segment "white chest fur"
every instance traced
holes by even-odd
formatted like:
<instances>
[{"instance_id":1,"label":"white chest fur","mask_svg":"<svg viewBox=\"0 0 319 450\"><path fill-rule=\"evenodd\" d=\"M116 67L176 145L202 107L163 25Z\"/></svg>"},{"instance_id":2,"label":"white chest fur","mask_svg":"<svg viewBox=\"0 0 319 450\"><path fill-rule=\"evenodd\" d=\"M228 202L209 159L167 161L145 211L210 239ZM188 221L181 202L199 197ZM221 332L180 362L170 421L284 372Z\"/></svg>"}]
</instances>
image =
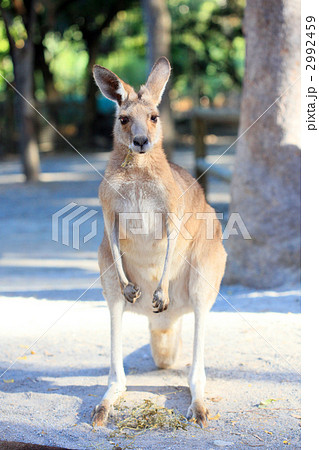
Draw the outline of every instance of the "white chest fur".
<instances>
[{"instance_id":1,"label":"white chest fur","mask_svg":"<svg viewBox=\"0 0 319 450\"><path fill-rule=\"evenodd\" d=\"M162 222L163 215L166 211L165 192L164 187L161 183L153 181L143 181L136 180L127 182L118 185L118 191L125 197L118 196L115 205L115 212L119 215L120 235L120 239L132 238L134 236L139 236L148 239L161 238Z\"/></svg>"},{"instance_id":2,"label":"white chest fur","mask_svg":"<svg viewBox=\"0 0 319 450\"><path fill-rule=\"evenodd\" d=\"M138 212L165 211L165 192L163 184L158 181L153 181L133 180L124 182L116 186L117 190L123 197L119 196L116 203L116 212Z\"/></svg>"}]
</instances>

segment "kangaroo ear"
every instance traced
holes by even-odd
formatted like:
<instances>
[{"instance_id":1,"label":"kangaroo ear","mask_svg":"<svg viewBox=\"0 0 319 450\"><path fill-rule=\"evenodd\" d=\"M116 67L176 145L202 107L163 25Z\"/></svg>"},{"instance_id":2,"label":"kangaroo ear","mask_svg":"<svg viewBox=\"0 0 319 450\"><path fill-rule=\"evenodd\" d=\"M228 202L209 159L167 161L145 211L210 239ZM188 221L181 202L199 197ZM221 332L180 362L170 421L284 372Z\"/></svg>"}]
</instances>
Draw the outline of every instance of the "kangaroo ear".
<instances>
[{"instance_id":1,"label":"kangaroo ear","mask_svg":"<svg viewBox=\"0 0 319 450\"><path fill-rule=\"evenodd\" d=\"M103 95L107 98L113 101L118 103L119 106L126 100L130 92L132 92L133 88L124 82L116 75L111 71L99 65L94 65L93 70L93 74L95 81Z\"/></svg>"},{"instance_id":2,"label":"kangaroo ear","mask_svg":"<svg viewBox=\"0 0 319 450\"><path fill-rule=\"evenodd\" d=\"M161 56L155 63L149 76L147 81L146 86L156 106L160 103L166 85L170 75L171 67L167 57Z\"/></svg>"}]
</instances>

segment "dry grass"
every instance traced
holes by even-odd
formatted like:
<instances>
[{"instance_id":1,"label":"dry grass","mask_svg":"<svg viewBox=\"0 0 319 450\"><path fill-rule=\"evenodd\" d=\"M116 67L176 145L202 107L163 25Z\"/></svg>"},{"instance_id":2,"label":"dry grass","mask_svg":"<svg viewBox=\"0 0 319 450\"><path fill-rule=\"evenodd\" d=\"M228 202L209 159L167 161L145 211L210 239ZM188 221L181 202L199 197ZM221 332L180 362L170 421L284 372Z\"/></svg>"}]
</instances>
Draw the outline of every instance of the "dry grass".
<instances>
[{"instance_id":1,"label":"dry grass","mask_svg":"<svg viewBox=\"0 0 319 450\"><path fill-rule=\"evenodd\" d=\"M146 430L163 429L174 431L181 429L186 431L188 423L186 418L181 414L176 412L172 409L156 405L150 400L145 399L142 404L135 407L129 411L129 415L117 421L116 424L117 429L111 434L114 436L133 437L146 431Z\"/></svg>"}]
</instances>

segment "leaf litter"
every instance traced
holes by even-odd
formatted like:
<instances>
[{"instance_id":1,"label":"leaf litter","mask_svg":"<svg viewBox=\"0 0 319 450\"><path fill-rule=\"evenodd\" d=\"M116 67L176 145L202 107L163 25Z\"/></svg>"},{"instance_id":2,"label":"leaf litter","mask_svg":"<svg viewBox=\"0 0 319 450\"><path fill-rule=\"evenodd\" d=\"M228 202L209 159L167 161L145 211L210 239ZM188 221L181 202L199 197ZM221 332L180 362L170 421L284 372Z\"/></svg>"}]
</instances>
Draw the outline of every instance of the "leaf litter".
<instances>
[{"instance_id":1,"label":"leaf litter","mask_svg":"<svg viewBox=\"0 0 319 450\"><path fill-rule=\"evenodd\" d=\"M258 406L260 408L266 408L271 404L274 402L278 401L279 399L270 398L270 399L265 400L260 402Z\"/></svg>"},{"instance_id":2,"label":"leaf litter","mask_svg":"<svg viewBox=\"0 0 319 450\"><path fill-rule=\"evenodd\" d=\"M188 421L183 415L174 411L174 409L170 409L162 406L158 406L148 399L144 399L143 403L130 410L129 415L116 421L116 430L109 435L114 438L117 434L126 437L134 437L138 434L141 434L148 430L163 429L175 431L180 429L185 430L187 429Z\"/></svg>"}]
</instances>

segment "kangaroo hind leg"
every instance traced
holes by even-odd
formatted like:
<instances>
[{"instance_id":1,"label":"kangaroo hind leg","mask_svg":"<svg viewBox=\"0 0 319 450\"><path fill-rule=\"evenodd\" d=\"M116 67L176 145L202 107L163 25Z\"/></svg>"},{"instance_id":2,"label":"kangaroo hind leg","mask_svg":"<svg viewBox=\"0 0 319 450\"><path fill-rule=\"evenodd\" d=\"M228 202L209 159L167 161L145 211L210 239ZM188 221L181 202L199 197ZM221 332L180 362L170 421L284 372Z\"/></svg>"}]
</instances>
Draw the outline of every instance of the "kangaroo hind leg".
<instances>
[{"instance_id":1,"label":"kangaroo hind leg","mask_svg":"<svg viewBox=\"0 0 319 450\"><path fill-rule=\"evenodd\" d=\"M155 363L157 367L164 369L172 367L177 360L180 352L182 342L181 341L181 330L182 320L181 318L165 327L159 327L157 323L153 321L150 321L150 339L152 355Z\"/></svg>"},{"instance_id":2,"label":"kangaroo hind leg","mask_svg":"<svg viewBox=\"0 0 319 450\"><path fill-rule=\"evenodd\" d=\"M92 415L92 422L98 426L102 426L106 424L111 407L126 390L126 386L125 375L123 366L122 347L122 317L124 309L124 299L121 299L115 303L109 303L110 310L111 326L111 362L108 383L108 387L99 405L94 408Z\"/></svg>"}]
</instances>

